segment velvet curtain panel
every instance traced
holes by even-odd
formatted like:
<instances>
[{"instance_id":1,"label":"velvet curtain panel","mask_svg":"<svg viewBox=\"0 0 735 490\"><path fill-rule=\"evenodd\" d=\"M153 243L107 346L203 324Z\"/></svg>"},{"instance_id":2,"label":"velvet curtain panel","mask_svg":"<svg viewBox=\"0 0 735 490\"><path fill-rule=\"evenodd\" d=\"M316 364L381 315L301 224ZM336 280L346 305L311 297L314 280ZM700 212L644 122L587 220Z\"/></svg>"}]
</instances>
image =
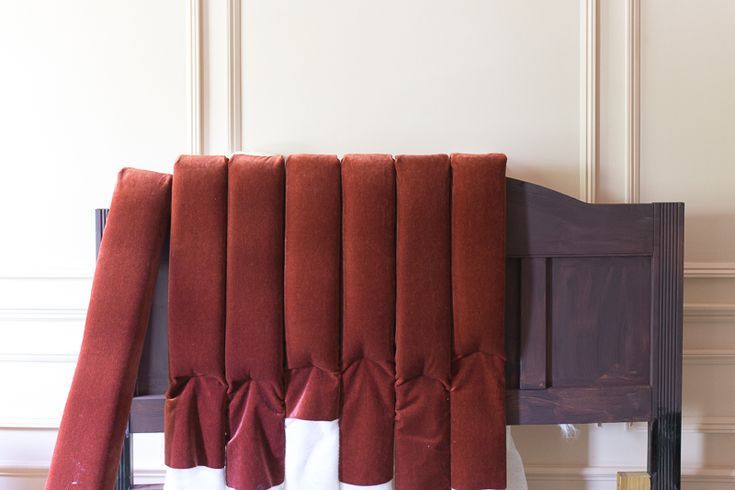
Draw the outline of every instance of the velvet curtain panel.
<instances>
[{"instance_id":1,"label":"velvet curtain panel","mask_svg":"<svg viewBox=\"0 0 735 490\"><path fill-rule=\"evenodd\" d=\"M80 353L58 434L46 487L50 490L67 489L109 489L113 488L148 322L160 257L168 224L171 202L171 175L124 168L119 174L97 262Z\"/></svg>"},{"instance_id":2,"label":"velvet curtain panel","mask_svg":"<svg viewBox=\"0 0 735 490\"><path fill-rule=\"evenodd\" d=\"M61 428L47 488L112 488L126 417L130 405L157 266L170 211L169 328L170 385L165 398L166 486L167 490L210 489L478 490L506 488L503 321L505 278L505 158L504 154L415 156L365 155L294 155L289 157L180 157L172 176L131 170L120 173L96 273L82 352ZM90 415L100 396L106 409ZM111 374L100 382L99 371Z\"/></svg>"}]
</instances>

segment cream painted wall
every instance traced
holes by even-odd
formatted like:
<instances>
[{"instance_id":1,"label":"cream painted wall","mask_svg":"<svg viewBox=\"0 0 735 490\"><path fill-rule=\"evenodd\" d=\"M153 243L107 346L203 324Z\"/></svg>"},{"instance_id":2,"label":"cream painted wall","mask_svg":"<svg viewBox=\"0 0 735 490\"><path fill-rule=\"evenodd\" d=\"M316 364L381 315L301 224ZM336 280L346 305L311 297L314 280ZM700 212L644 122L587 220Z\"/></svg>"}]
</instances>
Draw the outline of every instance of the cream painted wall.
<instances>
[{"instance_id":1,"label":"cream painted wall","mask_svg":"<svg viewBox=\"0 0 735 490\"><path fill-rule=\"evenodd\" d=\"M73 1L38 0L33 2L3 2L0 14L0 260L0 489L7 490L42 488L56 434L57 427L78 353L94 264L94 208L108 206L118 169L125 164L169 171L176 155L189 151L187 92L187 29L185 4L177 0Z\"/></svg>"},{"instance_id":2,"label":"cream painted wall","mask_svg":"<svg viewBox=\"0 0 735 490\"><path fill-rule=\"evenodd\" d=\"M603 202L682 200L687 204L686 240L683 488L718 490L735 486L735 247L735 198L730 190L735 182L735 29L735 4L729 0L547 0L371 1L204 0L60 3L42 0L31 6L18 2L4 6L0 22L0 131L4 152L0 182L0 387L0 489L34 489L42 486L81 335L93 264L92 208L107 205L118 168L126 164L168 171L179 152L383 152L505 151L509 156L509 174L585 199ZM645 464L645 430L640 424L581 427L577 438L563 441L556 427L515 427L514 436L526 463L531 489L614 489L615 471L641 469ZM135 436L137 482L157 481L161 478L162 446L160 435Z\"/></svg>"}]
</instances>

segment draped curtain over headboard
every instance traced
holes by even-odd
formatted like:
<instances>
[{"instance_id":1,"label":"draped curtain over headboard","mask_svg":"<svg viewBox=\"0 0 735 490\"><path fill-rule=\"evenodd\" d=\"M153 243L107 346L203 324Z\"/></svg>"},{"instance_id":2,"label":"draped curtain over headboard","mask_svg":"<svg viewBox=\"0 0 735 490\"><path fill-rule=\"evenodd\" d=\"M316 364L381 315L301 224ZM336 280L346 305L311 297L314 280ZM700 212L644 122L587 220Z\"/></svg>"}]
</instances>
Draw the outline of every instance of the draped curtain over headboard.
<instances>
[{"instance_id":1,"label":"draped curtain over headboard","mask_svg":"<svg viewBox=\"0 0 735 490\"><path fill-rule=\"evenodd\" d=\"M503 310L505 285L505 155L414 155L361 155L295 155L288 157L182 157L174 167L171 215L169 294L169 387L165 402L167 489L335 489L476 490L506 488ZM75 437L65 426L84 427L70 411L79 404L72 389L52 470L56 488L110 488L111 481L73 470L64 460L100 468L113 464L100 454L120 447L108 444L84 451L65 441ZM89 318L74 387L85 387L92 383L84 350L105 348L98 339L114 333L113 326ZM118 185L109 221L123 231L134 231L137 219L126 203L137 198L137 189ZM92 302L113 286L101 279L113 270L111 251L128 252L119 248L121 232L104 238ZM124 364L123 395L114 399L129 406L137 360L122 353L111 362ZM123 276L113 287L139 288L144 298L153 286L146 276ZM121 438L124 427L117 422L109 426L109 441ZM149 268L156 264L147 256L135 256ZM100 430L108 422L100 419L88 430ZM153 214L168 212L143 202ZM127 343L144 334L131 330Z\"/></svg>"}]
</instances>

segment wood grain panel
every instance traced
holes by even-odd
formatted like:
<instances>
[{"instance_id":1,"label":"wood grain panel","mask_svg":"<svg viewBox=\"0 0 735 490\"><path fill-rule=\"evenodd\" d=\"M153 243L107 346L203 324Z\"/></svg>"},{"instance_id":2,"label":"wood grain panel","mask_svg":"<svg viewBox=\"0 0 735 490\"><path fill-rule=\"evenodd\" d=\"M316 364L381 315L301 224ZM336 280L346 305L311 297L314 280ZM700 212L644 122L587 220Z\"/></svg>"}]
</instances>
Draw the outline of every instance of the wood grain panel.
<instances>
[{"instance_id":1,"label":"wood grain panel","mask_svg":"<svg viewBox=\"0 0 735 490\"><path fill-rule=\"evenodd\" d=\"M650 275L651 260L647 257L587 257L583 258L552 258L551 326L552 349L553 354L551 376L553 387L619 385L648 386L650 381L650 312L651 308Z\"/></svg>"},{"instance_id":2,"label":"wood grain panel","mask_svg":"<svg viewBox=\"0 0 735 490\"><path fill-rule=\"evenodd\" d=\"M535 256L545 257L568 256L651 255L653 250L653 217L651 204L636 205L602 204L590 205L568 196L537 185L513 179L508 179L507 255L512 257Z\"/></svg>"},{"instance_id":3,"label":"wood grain panel","mask_svg":"<svg viewBox=\"0 0 735 490\"><path fill-rule=\"evenodd\" d=\"M543 389L547 387L547 259L543 258L521 259L521 288L520 335L521 339L520 354L520 388L525 390L530 389Z\"/></svg>"},{"instance_id":4,"label":"wood grain panel","mask_svg":"<svg viewBox=\"0 0 735 490\"><path fill-rule=\"evenodd\" d=\"M512 425L568 423L580 424L585 423L603 423L625 421L645 421L649 419L651 411L651 389L647 386L626 387L610 386L602 387L550 388L543 390L507 390L506 398L507 423Z\"/></svg>"}]
</instances>

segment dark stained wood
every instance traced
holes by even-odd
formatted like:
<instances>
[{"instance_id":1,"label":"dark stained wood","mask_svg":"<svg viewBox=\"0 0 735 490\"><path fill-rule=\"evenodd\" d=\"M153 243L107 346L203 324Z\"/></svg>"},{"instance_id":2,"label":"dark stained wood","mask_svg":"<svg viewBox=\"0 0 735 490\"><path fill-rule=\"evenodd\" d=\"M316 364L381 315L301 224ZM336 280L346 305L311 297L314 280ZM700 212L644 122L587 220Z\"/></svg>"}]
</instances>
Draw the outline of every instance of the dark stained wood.
<instances>
[{"instance_id":1,"label":"dark stained wood","mask_svg":"<svg viewBox=\"0 0 735 490\"><path fill-rule=\"evenodd\" d=\"M512 258L508 258L506 262L505 325L504 337L506 358L506 389L518 389L520 381L520 313L521 309L520 302L520 286L521 282L520 273L520 259Z\"/></svg>"},{"instance_id":2,"label":"dark stained wood","mask_svg":"<svg viewBox=\"0 0 735 490\"><path fill-rule=\"evenodd\" d=\"M551 259L551 281L553 288L551 295L551 327L553 360L551 374L552 386L560 387L616 385L650 386L650 361L651 261L649 257L629 256L557 258Z\"/></svg>"},{"instance_id":3,"label":"dark stained wood","mask_svg":"<svg viewBox=\"0 0 735 490\"><path fill-rule=\"evenodd\" d=\"M520 334L521 341L520 352L520 389L525 390L545 389L547 385L547 258L523 258L521 262L521 289Z\"/></svg>"},{"instance_id":4,"label":"dark stained wood","mask_svg":"<svg viewBox=\"0 0 735 490\"><path fill-rule=\"evenodd\" d=\"M136 396L142 396L165 393L168 387L168 280L169 248L168 240L166 240L160 260L159 272L156 281L150 320L142 354L136 389Z\"/></svg>"},{"instance_id":5,"label":"dark stained wood","mask_svg":"<svg viewBox=\"0 0 735 490\"><path fill-rule=\"evenodd\" d=\"M130 428L132 433L154 433L163 432L164 416L164 393L154 395L137 396L133 399L130 420Z\"/></svg>"},{"instance_id":6,"label":"dark stained wood","mask_svg":"<svg viewBox=\"0 0 735 490\"><path fill-rule=\"evenodd\" d=\"M651 485L652 490L681 489L681 415L682 393L681 389L682 363L683 274L684 205L680 203L655 203L654 208L654 240L655 250L653 258L652 283L654 306L651 311L651 323L653 344L652 353L652 416L649 425L648 471L652 478Z\"/></svg>"},{"instance_id":7,"label":"dark stained wood","mask_svg":"<svg viewBox=\"0 0 735 490\"><path fill-rule=\"evenodd\" d=\"M513 257L534 256L543 257L566 256L623 255L651 255L653 250L652 228L653 224L653 213L651 204L587 204L568 196L537 185L509 178L507 186L507 255Z\"/></svg>"},{"instance_id":8,"label":"dark stained wood","mask_svg":"<svg viewBox=\"0 0 735 490\"><path fill-rule=\"evenodd\" d=\"M649 420L651 412L651 388L647 386L625 387L609 386L602 387L550 388L543 390L507 390L506 395L506 412L507 422L512 425L539 424L547 424L553 421L568 423L599 423L618 422L622 420L632 422Z\"/></svg>"}]
</instances>

